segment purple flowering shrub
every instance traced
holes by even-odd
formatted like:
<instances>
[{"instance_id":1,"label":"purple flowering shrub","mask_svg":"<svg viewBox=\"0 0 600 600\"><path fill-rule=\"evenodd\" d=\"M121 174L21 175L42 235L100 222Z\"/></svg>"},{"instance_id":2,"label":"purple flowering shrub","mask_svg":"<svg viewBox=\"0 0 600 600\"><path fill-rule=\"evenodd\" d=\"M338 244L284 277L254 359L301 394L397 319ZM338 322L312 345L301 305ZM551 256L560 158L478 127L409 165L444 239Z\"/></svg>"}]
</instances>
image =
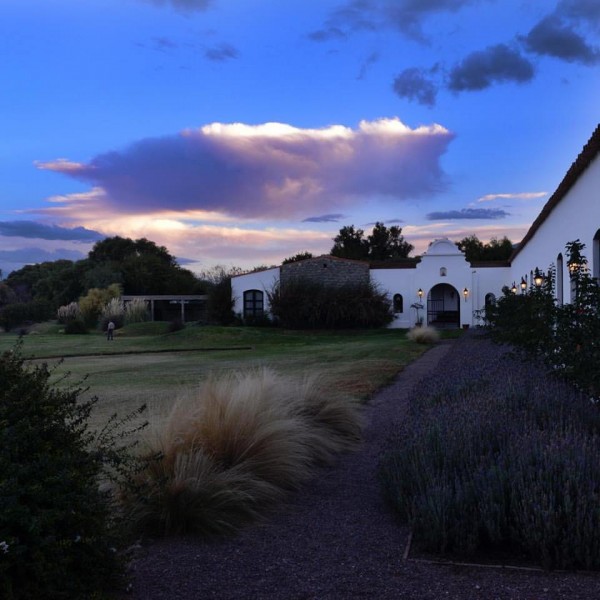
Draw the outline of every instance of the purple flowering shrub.
<instances>
[{"instance_id":1,"label":"purple flowering shrub","mask_svg":"<svg viewBox=\"0 0 600 600\"><path fill-rule=\"evenodd\" d=\"M434 375L417 386L408 417L388 446L380 464L380 475L386 497L413 530L415 545L425 551L472 558L501 553L538 562L546 568L575 568L596 569L600 567L600 414L595 406L572 387L553 376L549 376L539 364L521 361L506 349L478 336L468 336L456 342L455 350Z\"/></svg>"}]
</instances>

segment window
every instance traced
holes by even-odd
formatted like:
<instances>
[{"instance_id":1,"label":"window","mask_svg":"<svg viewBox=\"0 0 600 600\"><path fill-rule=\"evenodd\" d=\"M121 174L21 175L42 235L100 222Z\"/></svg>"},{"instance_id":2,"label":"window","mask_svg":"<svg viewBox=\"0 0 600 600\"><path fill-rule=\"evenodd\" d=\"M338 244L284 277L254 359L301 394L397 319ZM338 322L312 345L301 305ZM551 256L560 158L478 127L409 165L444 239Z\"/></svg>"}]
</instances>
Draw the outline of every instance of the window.
<instances>
[{"instance_id":1,"label":"window","mask_svg":"<svg viewBox=\"0 0 600 600\"><path fill-rule=\"evenodd\" d=\"M496 298L494 294L492 293L488 293L485 295L485 299L484 301L486 306L492 305L495 304L496 300Z\"/></svg>"},{"instance_id":2,"label":"window","mask_svg":"<svg viewBox=\"0 0 600 600\"><path fill-rule=\"evenodd\" d=\"M556 266L556 291L557 301L559 305L562 305L564 301L563 290L563 257L560 252L557 257Z\"/></svg>"},{"instance_id":3,"label":"window","mask_svg":"<svg viewBox=\"0 0 600 600\"><path fill-rule=\"evenodd\" d=\"M600 229L598 229L593 239L593 244L592 267L592 274L595 279L600 280Z\"/></svg>"},{"instance_id":4,"label":"window","mask_svg":"<svg viewBox=\"0 0 600 600\"><path fill-rule=\"evenodd\" d=\"M447 276L447 271L446 267L441 267L440 270L440 277L444 277Z\"/></svg>"},{"instance_id":5,"label":"window","mask_svg":"<svg viewBox=\"0 0 600 600\"><path fill-rule=\"evenodd\" d=\"M264 296L263 291L255 290L244 291L244 317L255 317L262 316L264 312Z\"/></svg>"},{"instance_id":6,"label":"window","mask_svg":"<svg viewBox=\"0 0 600 600\"><path fill-rule=\"evenodd\" d=\"M395 294L393 297L393 311L396 313L403 313L403 296L400 294Z\"/></svg>"}]
</instances>

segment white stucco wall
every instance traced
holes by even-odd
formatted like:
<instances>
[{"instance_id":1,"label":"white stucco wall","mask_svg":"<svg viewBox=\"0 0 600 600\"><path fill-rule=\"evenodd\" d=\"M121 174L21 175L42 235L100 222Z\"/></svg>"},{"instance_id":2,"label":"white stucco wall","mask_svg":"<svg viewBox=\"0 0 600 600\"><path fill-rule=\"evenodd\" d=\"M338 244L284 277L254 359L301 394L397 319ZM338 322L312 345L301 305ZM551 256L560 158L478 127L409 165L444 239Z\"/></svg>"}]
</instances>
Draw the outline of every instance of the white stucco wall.
<instances>
[{"instance_id":1,"label":"white stucco wall","mask_svg":"<svg viewBox=\"0 0 600 600\"><path fill-rule=\"evenodd\" d=\"M236 315L243 315L243 299L245 291L254 290L258 290L264 292L264 312L270 313L270 306L267 294L279 280L280 274L280 268L276 267L270 269L233 277L231 281L232 289L232 295L234 302L234 306L233 310Z\"/></svg>"},{"instance_id":2,"label":"white stucco wall","mask_svg":"<svg viewBox=\"0 0 600 600\"><path fill-rule=\"evenodd\" d=\"M511 269L511 285L513 280L518 284L523 276L530 282L530 272L537 268L546 271L551 263L556 265L559 253L563 254L563 277L564 285L563 301L568 302L570 294L568 281L567 260L565 253L565 244L578 239L586 246L584 253L589 262L589 266L593 273L598 273L600 269L598 254L594 258L594 236L600 228L600 156L597 156L581 175L562 200L557 204L526 245L522 248L513 261Z\"/></svg>"}]
</instances>

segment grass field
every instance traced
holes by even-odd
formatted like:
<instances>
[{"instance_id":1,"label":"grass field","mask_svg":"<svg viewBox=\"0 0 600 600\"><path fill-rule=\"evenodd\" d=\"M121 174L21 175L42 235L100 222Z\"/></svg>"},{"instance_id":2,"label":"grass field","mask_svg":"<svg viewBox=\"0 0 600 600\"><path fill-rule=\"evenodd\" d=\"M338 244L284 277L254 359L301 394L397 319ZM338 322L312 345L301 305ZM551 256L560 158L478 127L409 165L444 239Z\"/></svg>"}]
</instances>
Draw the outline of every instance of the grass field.
<instances>
[{"instance_id":1,"label":"grass field","mask_svg":"<svg viewBox=\"0 0 600 600\"><path fill-rule=\"evenodd\" d=\"M75 380L85 377L89 392L100 399L94 420L102 424L111 413L124 414L143 403L148 403L150 419L162 419L169 411L178 394L196 386L211 373L268 366L280 373L299 374L309 371L321 374L327 384L350 395L366 399L375 391L389 382L403 367L422 353L426 347L407 340L405 331L385 329L330 332L310 331L288 331L275 328L187 326L184 330L170 333L166 322L131 325L117 331L111 343L99 332L82 335L65 335L58 324L50 323L37 326L23 339L23 355L52 364L62 357L63 361L56 369L57 376L69 371ZM0 352L12 348L18 338L17 334L0 334Z\"/></svg>"}]
</instances>

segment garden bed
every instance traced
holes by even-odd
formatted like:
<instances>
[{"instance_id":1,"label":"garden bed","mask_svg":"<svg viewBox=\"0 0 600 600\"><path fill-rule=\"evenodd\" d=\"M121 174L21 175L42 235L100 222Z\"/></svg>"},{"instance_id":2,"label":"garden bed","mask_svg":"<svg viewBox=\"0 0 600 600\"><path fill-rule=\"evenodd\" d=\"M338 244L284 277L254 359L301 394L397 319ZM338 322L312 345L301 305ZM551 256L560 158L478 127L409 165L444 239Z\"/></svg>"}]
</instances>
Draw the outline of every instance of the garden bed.
<instances>
[{"instance_id":1,"label":"garden bed","mask_svg":"<svg viewBox=\"0 0 600 600\"><path fill-rule=\"evenodd\" d=\"M451 355L438 369L434 376L422 382L412 402L400 432L391 439L381 468L381 476L388 499L414 531L410 556L437 557L472 562L501 563L557 569L598 569L600 565L600 466L596 458L600 455L600 413L596 406L570 386L551 375L541 365L522 361L518 356L480 336L470 336L463 342L459 341Z\"/></svg>"}]
</instances>

